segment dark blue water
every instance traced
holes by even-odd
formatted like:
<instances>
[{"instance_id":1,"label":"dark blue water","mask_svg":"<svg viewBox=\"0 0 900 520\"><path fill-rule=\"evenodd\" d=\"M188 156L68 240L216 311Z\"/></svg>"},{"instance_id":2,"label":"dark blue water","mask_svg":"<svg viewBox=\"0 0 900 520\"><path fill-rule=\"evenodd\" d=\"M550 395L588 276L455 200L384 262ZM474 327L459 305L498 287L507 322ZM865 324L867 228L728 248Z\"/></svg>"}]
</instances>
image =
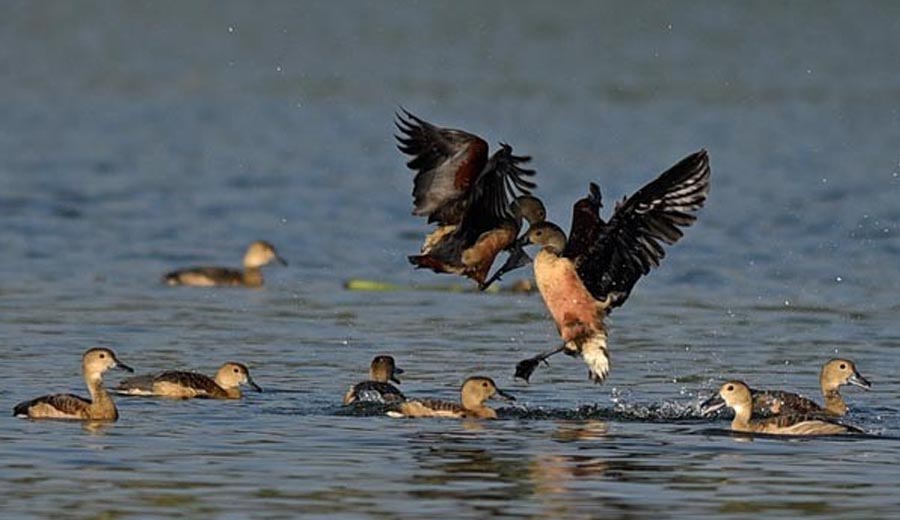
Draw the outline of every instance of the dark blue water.
<instances>
[{"instance_id":1,"label":"dark blue water","mask_svg":"<svg viewBox=\"0 0 900 520\"><path fill-rule=\"evenodd\" d=\"M344 3L12 3L0 5L0 222L3 230L0 269L0 400L6 407L46 392L83 392L78 358L89 345L108 345L139 372L184 367L212 373L226 359L246 362L265 392L238 402L171 402L119 398L120 421L104 428L6 419L0 429L0 482L4 518L258 517L337 516L342 518L501 517L713 517L890 518L898 509L898 373L900 258L900 8L892 2L699 3L609 4L348 2ZM610 206L683 156L704 146L713 160L712 192L697 224L611 318L612 375L603 387L589 384L582 362L561 357L537 372L530 385L511 380L515 362L557 343L556 332L538 296L436 291L355 292L342 289L347 278L365 278L412 286L460 281L410 269L404 257L419 247L425 223L411 216L411 176L394 147L392 117L399 105L439 124L461 127L531 155L551 218L567 227L571 203L597 180ZM726 435L727 421L699 419L695 406L725 379L741 378L758 387L794 389L816 397L818 367L834 355L852 358L875 388L844 391L854 411L847 417L873 437L787 440ZM377 353L392 353L405 370L404 393L452 399L465 376L487 374L519 399L497 422L403 421L342 411L339 398ZM199 263L238 264L248 242L272 240L291 266L268 268L265 290L180 290L161 286L158 276L174 267Z\"/></svg>"}]
</instances>

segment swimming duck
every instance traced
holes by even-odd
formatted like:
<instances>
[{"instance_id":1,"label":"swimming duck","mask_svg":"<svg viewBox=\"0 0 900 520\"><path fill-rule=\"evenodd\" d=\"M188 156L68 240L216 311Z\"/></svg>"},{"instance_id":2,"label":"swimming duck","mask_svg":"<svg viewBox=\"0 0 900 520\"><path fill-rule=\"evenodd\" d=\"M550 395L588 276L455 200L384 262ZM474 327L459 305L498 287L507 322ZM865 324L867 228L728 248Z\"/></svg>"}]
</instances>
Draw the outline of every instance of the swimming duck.
<instances>
[{"instance_id":1,"label":"swimming duck","mask_svg":"<svg viewBox=\"0 0 900 520\"><path fill-rule=\"evenodd\" d=\"M105 371L116 368L132 372L134 370L118 360L114 352L107 348L91 348L84 353L82 359L82 371L90 396L90 400L71 394L56 394L43 396L17 404L14 408L13 416L36 419L58 419L100 421L116 421L118 417L117 407L102 384L102 376Z\"/></svg>"},{"instance_id":2,"label":"swimming duck","mask_svg":"<svg viewBox=\"0 0 900 520\"><path fill-rule=\"evenodd\" d=\"M446 401L427 399L408 400L399 404L396 410L389 411L388 415L394 417L408 417L413 418L424 417L497 419L496 411L483 404L489 399L496 397L508 401L514 401L515 398L497 387L493 380L487 377L475 376L467 379L463 384L460 391L461 397L461 404Z\"/></svg>"},{"instance_id":3,"label":"swimming duck","mask_svg":"<svg viewBox=\"0 0 900 520\"><path fill-rule=\"evenodd\" d=\"M735 415L731 425L731 429L738 432L759 433L782 435L822 435L837 434L862 431L854 427L836 422L823 416L798 414L794 415L781 415L760 419L753 419L753 405L750 387L740 381L729 381L722 385L718 393L708 399L701 404L701 412L706 415L726 406L734 410Z\"/></svg>"},{"instance_id":4,"label":"swimming duck","mask_svg":"<svg viewBox=\"0 0 900 520\"><path fill-rule=\"evenodd\" d=\"M413 158L406 165L416 172L414 183L414 215L427 217L429 223L436 222L438 227L427 236L419 254L407 257L416 268L429 268L438 273L461 274L475 281L484 290L488 285L485 281L496 256L514 245L524 219L531 223L543 221L546 213L542 202L529 194L536 185L525 178L535 175L534 170L522 169L520 165L530 161L530 157L513 155L511 146L501 143L500 149L488 158L488 144L478 136L459 130L437 127L404 110L397 118L396 124L401 134L397 137L399 150ZM511 251L506 272L525 263L520 251Z\"/></svg>"},{"instance_id":5,"label":"swimming duck","mask_svg":"<svg viewBox=\"0 0 900 520\"><path fill-rule=\"evenodd\" d=\"M239 399L243 396L239 385L246 384L258 392L263 391L252 379L247 368L244 364L233 362L224 363L216 374L215 378L211 378L203 374L186 371L166 371L159 373L138 376L122 380L114 389L117 394L125 395L154 396L183 399L196 398Z\"/></svg>"},{"instance_id":6,"label":"swimming duck","mask_svg":"<svg viewBox=\"0 0 900 520\"><path fill-rule=\"evenodd\" d=\"M867 390L871 389L871 384L857 370L854 363L850 360L837 358L829 360L821 369L819 380L825 404L824 408L813 401L797 394L783 391L759 390L752 390L754 415L805 414L825 414L839 417L844 415L848 412L848 408L839 392L840 387L845 384L850 384Z\"/></svg>"},{"instance_id":7,"label":"swimming duck","mask_svg":"<svg viewBox=\"0 0 900 520\"><path fill-rule=\"evenodd\" d=\"M286 266L287 262L278 255L273 245L265 241L255 241L248 247L243 260L244 270L220 267L196 267L177 270L166 274L162 280L167 284L173 286L177 285L196 286L235 286L258 287L263 286L263 277L260 269L274 260Z\"/></svg>"},{"instance_id":8,"label":"swimming duck","mask_svg":"<svg viewBox=\"0 0 900 520\"><path fill-rule=\"evenodd\" d=\"M394 386L389 381L399 384L401 383L397 376L403 374L403 370L396 367L394 357L385 355L378 355L371 361L369 373L369 380L358 383L350 388L343 397L343 404L347 405L357 402L368 402L385 403L401 401L405 401L405 396Z\"/></svg>"},{"instance_id":9,"label":"swimming duck","mask_svg":"<svg viewBox=\"0 0 900 520\"><path fill-rule=\"evenodd\" d=\"M665 254L662 243L672 245L684 235L680 228L690 226L696 218L692 213L702 207L708 195L710 171L707 151L701 150L685 158L628 198L616 203L614 214L607 223L600 218L601 194L598 186L592 182L589 195L574 205L571 229L569 237L555 224L548 222L534 224L520 240L520 245L535 244L542 246L534 261L535 280L539 291L558 328L564 344L557 349L520 362L517 366L516 376L528 380L540 362L561 351L581 356L588 365L590 379L598 383L605 379L609 370L607 335L604 319L611 309L624 304L637 280L659 264Z\"/></svg>"}]
</instances>

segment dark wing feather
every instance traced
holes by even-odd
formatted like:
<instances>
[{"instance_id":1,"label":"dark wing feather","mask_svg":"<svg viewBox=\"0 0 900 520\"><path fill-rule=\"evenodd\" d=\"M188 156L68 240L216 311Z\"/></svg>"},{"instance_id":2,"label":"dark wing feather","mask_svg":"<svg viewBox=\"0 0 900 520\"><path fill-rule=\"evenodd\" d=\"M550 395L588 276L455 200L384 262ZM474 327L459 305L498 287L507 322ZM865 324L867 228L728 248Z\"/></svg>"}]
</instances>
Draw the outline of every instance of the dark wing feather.
<instances>
[{"instance_id":1,"label":"dark wing feather","mask_svg":"<svg viewBox=\"0 0 900 520\"><path fill-rule=\"evenodd\" d=\"M753 417L763 417L773 415L797 415L822 414L826 412L818 404L811 400L794 393L782 391L762 390L764 391L751 390L753 402Z\"/></svg>"},{"instance_id":2,"label":"dark wing feather","mask_svg":"<svg viewBox=\"0 0 900 520\"><path fill-rule=\"evenodd\" d=\"M14 408L14 416L27 416L30 408L39 404L44 403L64 413L72 415L76 415L91 405L91 401L73 394L55 394L42 396L19 404Z\"/></svg>"},{"instance_id":3,"label":"dark wing feather","mask_svg":"<svg viewBox=\"0 0 900 520\"><path fill-rule=\"evenodd\" d=\"M222 393L222 390L214 380L206 375L194 372L182 371L168 371L157 374L154 378L154 382L165 382L174 384L204 392L210 395L218 395Z\"/></svg>"},{"instance_id":4,"label":"dark wing feather","mask_svg":"<svg viewBox=\"0 0 900 520\"><path fill-rule=\"evenodd\" d=\"M171 272L165 275L164 279L167 283L176 284L183 282L183 277L189 280L197 276L202 277L219 284L241 284L243 281L243 275L242 271L234 269L222 267L192 267Z\"/></svg>"},{"instance_id":5,"label":"dark wing feather","mask_svg":"<svg viewBox=\"0 0 900 520\"><path fill-rule=\"evenodd\" d=\"M345 404L349 404L355 402L369 402L388 403L404 401L406 397L396 387L389 383L373 381L365 381L354 385L345 400Z\"/></svg>"},{"instance_id":6,"label":"dark wing feather","mask_svg":"<svg viewBox=\"0 0 900 520\"><path fill-rule=\"evenodd\" d=\"M430 410L439 411L444 411L456 413L462 413L466 411L460 404L448 401L433 399L419 399L417 401Z\"/></svg>"},{"instance_id":7,"label":"dark wing feather","mask_svg":"<svg viewBox=\"0 0 900 520\"><path fill-rule=\"evenodd\" d=\"M603 205L599 186L595 183L590 183L589 190L589 195L574 203L572 221L569 236L563 255L568 258L581 258L597 240L601 229L600 209Z\"/></svg>"},{"instance_id":8,"label":"dark wing feather","mask_svg":"<svg viewBox=\"0 0 900 520\"><path fill-rule=\"evenodd\" d=\"M488 144L478 136L464 131L437 127L402 109L395 122L400 134L395 136L400 151L412 157L407 166L416 172L414 183L414 214L429 217L429 222L437 221L442 224L457 224L464 212L470 189L487 162Z\"/></svg>"},{"instance_id":9,"label":"dark wing feather","mask_svg":"<svg viewBox=\"0 0 900 520\"><path fill-rule=\"evenodd\" d=\"M501 148L491 158L476 182L460 227L460 232L465 233L467 237L466 243L471 245L481 233L496 228L503 220L513 220L512 201L518 196L530 193L537 185L527 178L535 175L535 171L519 166L530 161L531 157L513 155L510 145L501 143Z\"/></svg>"},{"instance_id":10,"label":"dark wing feather","mask_svg":"<svg viewBox=\"0 0 900 520\"><path fill-rule=\"evenodd\" d=\"M702 150L685 158L631 196L620 203L608 224L601 224L597 239L584 253L576 251L573 257L579 275L592 295L602 301L611 292L622 292L625 297L618 298L613 305L617 306L623 303L639 278L658 265L665 254L662 243L672 245L682 237L681 228L691 225L696 218L692 213L702 207L708 195L710 171L707 152Z\"/></svg>"}]
</instances>

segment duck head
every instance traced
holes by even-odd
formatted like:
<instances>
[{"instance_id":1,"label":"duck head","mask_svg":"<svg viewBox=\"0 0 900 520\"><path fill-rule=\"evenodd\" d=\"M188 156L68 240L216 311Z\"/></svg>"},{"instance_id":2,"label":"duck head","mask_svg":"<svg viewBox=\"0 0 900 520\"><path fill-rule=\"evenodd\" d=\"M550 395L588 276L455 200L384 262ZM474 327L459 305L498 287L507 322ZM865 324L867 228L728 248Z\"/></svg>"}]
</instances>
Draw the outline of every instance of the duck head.
<instances>
[{"instance_id":1,"label":"duck head","mask_svg":"<svg viewBox=\"0 0 900 520\"><path fill-rule=\"evenodd\" d=\"M246 268L258 268L266 265L274 261L286 266L287 264L286 260L279 256L274 246L270 243L266 241L256 241L251 244L246 251L243 263Z\"/></svg>"}]
</instances>

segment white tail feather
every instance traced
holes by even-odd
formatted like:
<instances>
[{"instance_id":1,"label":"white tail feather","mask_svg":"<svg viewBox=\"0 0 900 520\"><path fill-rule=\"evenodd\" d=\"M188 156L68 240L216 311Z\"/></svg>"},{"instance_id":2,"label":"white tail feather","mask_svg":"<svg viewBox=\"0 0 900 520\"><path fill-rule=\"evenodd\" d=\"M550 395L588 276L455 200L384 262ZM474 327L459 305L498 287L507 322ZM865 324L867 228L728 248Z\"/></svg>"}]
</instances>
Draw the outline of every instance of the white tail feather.
<instances>
[{"instance_id":1,"label":"white tail feather","mask_svg":"<svg viewBox=\"0 0 900 520\"><path fill-rule=\"evenodd\" d=\"M610 364L607 347L606 338L604 334L595 334L581 341L580 349L581 355L588 367L591 380L598 384L603 382L609 373Z\"/></svg>"}]
</instances>

